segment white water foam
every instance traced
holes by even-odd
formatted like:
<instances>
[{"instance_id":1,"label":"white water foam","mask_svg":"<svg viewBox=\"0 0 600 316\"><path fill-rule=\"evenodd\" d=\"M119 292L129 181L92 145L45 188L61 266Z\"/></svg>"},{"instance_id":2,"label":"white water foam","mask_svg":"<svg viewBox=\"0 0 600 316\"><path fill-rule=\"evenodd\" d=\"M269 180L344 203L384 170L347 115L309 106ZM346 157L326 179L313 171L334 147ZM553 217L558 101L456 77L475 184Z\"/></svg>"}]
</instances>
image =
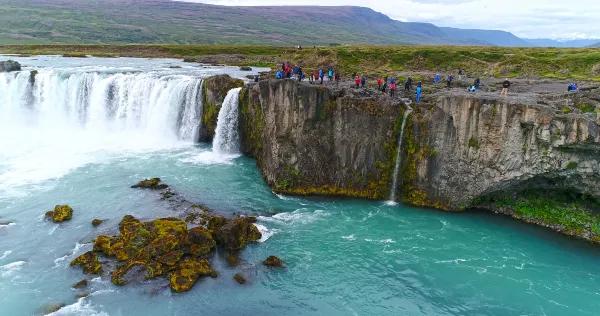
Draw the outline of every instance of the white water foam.
<instances>
[{"instance_id":1,"label":"white water foam","mask_svg":"<svg viewBox=\"0 0 600 316\"><path fill-rule=\"evenodd\" d=\"M50 316L71 316L75 315L88 316L109 316L109 314L101 311L97 311L91 303L87 302L85 298L80 298L76 303L66 306L55 312L48 314Z\"/></svg>"},{"instance_id":2,"label":"white water foam","mask_svg":"<svg viewBox=\"0 0 600 316\"><path fill-rule=\"evenodd\" d=\"M313 212L307 212L303 209L292 212L280 213L274 215L270 217L260 216L258 219L262 221L288 225L299 224L307 224L313 222L318 219L322 217L329 216L329 214L321 210L317 210Z\"/></svg>"},{"instance_id":3,"label":"white water foam","mask_svg":"<svg viewBox=\"0 0 600 316\"><path fill-rule=\"evenodd\" d=\"M390 201L394 202L397 200L396 195L398 188L398 180L400 171L402 156L402 146L405 127L409 115L412 111L412 108L408 107L406 111L405 111L401 127L401 131L399 136L396 162L394 170L393 179L393 183L390 194Z\"/></svg>"},{"instance_id":4,"label":"white water foam","mask_svg":"<svg viewBox=\"0 0 600 316\"><path fill-rule=\"evenodd\" d=\"M1 266L0 267L0 276L5 277L6 277L10 276L13 272L21 270L21 268L27 263L24 261L17 261Z\"/></svg>"},{"instance_id":5,"label":"white water foam","mask_svg":"<svg viewBox=\"0 0 600 316\"><path fill-rule=\"evenodd\" d=\"M356 238L354 234L347 236L343 236L340 238L352 241L357 239Z\"/></svg>"},{"instance_id":6,"label":"white water foam","mask_svg":"<svg viewBox=\"0 0 600 316\"><path fill-rule=\"evenodd\" d=\"M265 225L260 224L256 223L258 224L254 224L258 229L261 233L262 236L261 239L257 242L262 243L266 241L271 237L277 233L281 231L277 229L270 229L265 226Z\"/></svg>"},{"instance_id":7,"label":"white water foam","mask_svg":"<svg viewBox=\"0 0 600 316\"><path fill-rule=\"evenodd\" d=\"M1 257L0 255L0 260L4 259L9 256L12 252L11 250L7 250L9 251L5 251Z\"/></svg>"},{"instance_id":8,"label":"white water foam","mask_svg":"<svg viewBox=\"0 0 600 316\"><path fill-rule=\"evenodd\" d=\"M238 154L240 143L238 125L238 116L239 94L242 88L235 88L230 90L224 100L218 116L217 126L215 132L215 136L213 142L213 151L218 154Z\"/></svg>"}]
</instances>

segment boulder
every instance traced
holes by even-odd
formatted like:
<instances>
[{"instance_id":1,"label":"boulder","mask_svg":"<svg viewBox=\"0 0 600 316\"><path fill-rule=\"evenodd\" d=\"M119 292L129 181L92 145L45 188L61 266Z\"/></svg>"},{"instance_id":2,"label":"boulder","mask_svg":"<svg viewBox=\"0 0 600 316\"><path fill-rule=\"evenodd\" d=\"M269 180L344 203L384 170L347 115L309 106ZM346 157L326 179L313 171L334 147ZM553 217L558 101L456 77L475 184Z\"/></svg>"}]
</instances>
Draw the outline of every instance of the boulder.
<instances>
[{"instance_id":1,"label":"boulder","mask_svg":"<svg viewBox=\"0 0 600 316\"><path fill-rule=\"evenodd\" d=\"M50 220L51 220L56 223L64 222L66 220L71 220L73 211L71 207L68 205L56 205L54 211L50 211L46 212L45 216Z\"/></svg>"},{"instance_id":2,"label":"boulder","mask_svg":"<svg viewBox=\"0 0 600 316\"><path fill-rule=\"evenodd\" d=\"M80 298L81 298L89 296L89 293L85 291L80 292L76 293L75 297L79 299Z\"/></svg>"},{"instance_id":3,"label":"boulder","mask_svg":"<svg viewBox=\"0 0 600 316\"><path fill-rule=\"evenodd\" d=\"M92 225L95 227L96 227L103 223L104 221L105 220L95 219L92 221Z\"/></svg>"},{"instance_id":4,"label":"boulder","mask_svg":"<svg viewBox=\"0 0 600 316\"><path fill-rule=\"evenodd\" d=\"M203 256L208 254L216 245L216 243L209 231L200 226L190 229L188 232L188 240L190 244L190 253L195 256Z\"/></svg>"},{"instance_id":5,"label":"boulder","mask_svg":"<svg viewBox=\"0 0 600 316\"><path fill-rule=\"evenodd\" d=\"M245 284L246 282L246 280L241 274L237 273L239 274L235 274L233 278L240 284Z\"/></svg>"},{"instance_id":6,"label":"boulder","mask_svg":"<svg viewBox=\"0 0 600 316\"><path fill-rule=\"evenodd\" d=\"M242 71L252 71L252 68L248 66L241 66L240 69Z\"/></svg>"},{"instance_id":7,"label":"boulder","mask_svg":"<svg viewBox=\"0 0 600 316\"><path fill-rule=\"evenodd\" d=\"M78 289L79 289L87 287L88 283L87 280L83 279L84 280L79 281L71 286L73 287L71 288Z\"/></svg>"},{"instance_id":8,"label":"boulder","mask_svg":"<svg viewBox=\"0 0 600 316\"><path fill-rule=\"evenodd\" d=\"M227 220L226 223L216 230L215 239L218 244L228 249L241 249L249 242L259 240L262 236L260 232L256 226L249 222L247 218L234 218L236 219Z\"/></svg>"},{"instance_id":9,"label":"boulder","mask_svg":"<svg viewBox=\"0 0 600 316\"><path fill-rule=\"evenodd\" d=\"M269 256L265 261L264 259L263 264L267 266L277 267L281 267L282 266L281 261L278 257L274 256Z\"/></svg>"},{"instance_id":10,"label":"boulder","mask_svg":"<svg viewBox=\"0 0 600 316\"><path fill-rule=\"evenodd\" d=\"M194 285L197 280L201 276L212 276L215 272L206 259L189 258L182 261L176 271L172 272L169 278L171 290L179 293L189 291Z\"/></svg>"},{"instance_id":11,"label":"boulder","mask_svg":"<svg viewBox=\"0 0 600 316\"><path fill-rule=\"evenodd\" d=\"M19 71L21 70L21 66L18 62L11 60L7 60L9 61L4 61L0 62L0 72L6 72Z\"/></svg>"},{"instance_id":12,"label":"boulder","mask_svg":"<svg viewBox=\"0 0 600 316\"><path fill-rule=\"evenodd\" d=\"M52 303L45 306L44 305L43 311L43 315L47 315L56 312L67 305L61 302L59 303Z\"/></svg>"},{"instance_id":13,"label":"boulder","mask_svg":"<svg viewBox=\"0 0 600 316\"><path fill-rule=\"evenodd\" d=\"M165 189L169 186L165 184L161 184L161 179L159 178L152 178L150 179L146 179L141 181L135 185L132 186L132 188L136 188L151 189L158 190Z\"/></svg>"},{"instance_id":14,"label":"boulder","mask_svg":"<svg viewBox=\"0 0 600 316\"><path fill-rule=\"evenodd\" d=\"M88 251L75 259L69 264L72 266L80 266L83 270L84 273L89 274L87 273L96 274L102 274L102 267L98 259L98 255L92 251Z\"/></svg>"},{"instance_id":15,"label":"boulder","mask_svg":"<svg viewBox=\"0 0 600 316\"><path fill-rule=\"evenodd\" d=\"M197 62L197 59L193 57L186 57L183 59L183 63L184 62L190 63Z\"/></svg>"}]
</instances>

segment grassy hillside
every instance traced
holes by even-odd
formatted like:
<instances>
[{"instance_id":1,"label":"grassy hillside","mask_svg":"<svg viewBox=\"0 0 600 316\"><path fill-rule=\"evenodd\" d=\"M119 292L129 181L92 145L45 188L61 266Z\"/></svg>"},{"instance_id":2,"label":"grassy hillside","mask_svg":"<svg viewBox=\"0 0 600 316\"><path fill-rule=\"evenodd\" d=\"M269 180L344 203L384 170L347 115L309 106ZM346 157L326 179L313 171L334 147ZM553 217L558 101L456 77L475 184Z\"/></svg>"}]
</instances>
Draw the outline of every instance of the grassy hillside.
<instances>
[{"instance_id":1,"label":"grassy hillside","mask_svg":"<svg viewBox=\"0 0 600 316\"><path fill-rule=\"evenodd\" d=\"M297 46L366 44L371 45L395 45L418 44L422 45L465 44L487 45L485 41L472 39L468 36L452 37L434 25L425 23L403 23L367 8L357 7L229 7L165 0L80 0L76 1L54 0L0 0L0 44L47 44L51 43L74 44L120 44L143 43L168 44L208 44Z\"/></svg>"},{"instance_id":2,"label":"grassy hillside","mask_svg":"<svg viewBox=\"0 0 600 316\"><path fill-rule=\"evenodd\" d=\"M203 46L181 45L130 45L116 46L112 45L78 46L50 45L43 46L9 45L0 47L0 54L89 54L97 56L165 57L181 58L190 57L214 56L213 61L232 64L278 67L283 61L298 63L306 69L334 65L346 76L353 72L377 75L401 71L416 71L455 72L460 67L471 75L504 77L580 79L600 80L600 50L591 48L571 49L549 48L460 47L444 46L437 47L427 46L384 46L322 47L310 48L300 51L287 47L251 46Z\"/></svg>"}]
</instances>

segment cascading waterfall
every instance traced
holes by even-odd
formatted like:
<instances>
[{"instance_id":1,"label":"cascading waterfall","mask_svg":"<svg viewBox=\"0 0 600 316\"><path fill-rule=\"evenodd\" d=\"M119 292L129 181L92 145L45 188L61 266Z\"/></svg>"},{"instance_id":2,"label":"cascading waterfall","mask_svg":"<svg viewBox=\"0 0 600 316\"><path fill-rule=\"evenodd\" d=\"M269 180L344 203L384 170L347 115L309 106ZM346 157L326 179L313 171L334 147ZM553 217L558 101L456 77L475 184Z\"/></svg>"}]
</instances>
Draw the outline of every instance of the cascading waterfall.
<instances>
[{"instance_id":1,"label":"cascading waterfall","mask_svg":"<svg viewBox=\"0 0 600 316\"><path fill-rule=\"evenodd\" d=\"M91 130L104 133L123 132L141 132L150 137L158 137L189 141L197 140L202 114L202 79L186 75L170 75L133 72L125 73L40 70L33 80L29 72L0 73L0 120L1 124L34 126L43 130L69 127L75 132L87 131Z\"/></svg>"},{"instance_id":2,"label":"cascading waterfall","mask_svg":"<svg viewBox=\"0 0 600 316\"><path fill-rule=\"evenodd\" d=\"M395 167L393 177L393 183L392 188L390 194L390 201L395 202L397 198L396 194L398 187L398 180L400 171L402 156L402 147L404 131L408 116L412 112L412 108L408 107L406 111L405 111L401 127L401 130L398 142L398 148Z\"/></svg>"},{"instance_id":3,"label":"cascading waterfall","mask_svg":"<svg viewBox=\"0 0 600 316\"><path fill-rule=\"evenodd\" d=\"M241 88L235 88L229 91L225 99L219 112L215 136L213 142L213 152L220 154L235 154L239 152L239 143L240 143L238 127L238 116L239 94Z\"/></svg>"}]
</instances>

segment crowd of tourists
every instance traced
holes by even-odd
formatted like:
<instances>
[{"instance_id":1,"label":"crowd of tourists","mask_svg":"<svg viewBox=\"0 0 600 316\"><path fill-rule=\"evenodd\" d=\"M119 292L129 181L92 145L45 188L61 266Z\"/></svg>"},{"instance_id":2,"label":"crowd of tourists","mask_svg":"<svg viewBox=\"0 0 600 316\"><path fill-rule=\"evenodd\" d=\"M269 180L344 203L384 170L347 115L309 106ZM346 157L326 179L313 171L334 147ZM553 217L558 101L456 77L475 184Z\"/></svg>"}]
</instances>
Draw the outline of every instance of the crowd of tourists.
<instances>
[{"instance_id":1,"label":"crowd of tourists","mask_svg":"<svg viewBox=\"0 0 600 316\"><path fill-rule=\"evenodd\" d=\"M276 79L294 78L299 81L307 80L311 84L316 84L323 85L325 80L330 83L340 84L341 78L341 74L332 66L326 67L322 67L314 71L305 72L300 66L293 66L284 62L276 74ZM394 76L387 76L377 78L377 90L385 93L389 93L391 97L396 97L397 88L398 84L402 85ZM404 83L404 96L408 95L413 92L417 103L421 101L423 90L423 85L422 81L415 82L410 74ZM437 87L444 79L446 83L446 88L452 89L454 81L454 77L451 72L444 78L438 73L434 76L433 85ZM351 77L354 83L354 88L359 89L367 89L367 79L366 74L358 75L354 72ZM466 91L473 93L481 89L483 85L480 78L474 78L472 85L470 83ZM502 84L501 96L506 97L511 84L508 78ZM462 68L458 68L458 80L463 81L464 72ZM569 91L576 91L578 87L574 84L569 84Z\"/></svg>"}]
</instances>

